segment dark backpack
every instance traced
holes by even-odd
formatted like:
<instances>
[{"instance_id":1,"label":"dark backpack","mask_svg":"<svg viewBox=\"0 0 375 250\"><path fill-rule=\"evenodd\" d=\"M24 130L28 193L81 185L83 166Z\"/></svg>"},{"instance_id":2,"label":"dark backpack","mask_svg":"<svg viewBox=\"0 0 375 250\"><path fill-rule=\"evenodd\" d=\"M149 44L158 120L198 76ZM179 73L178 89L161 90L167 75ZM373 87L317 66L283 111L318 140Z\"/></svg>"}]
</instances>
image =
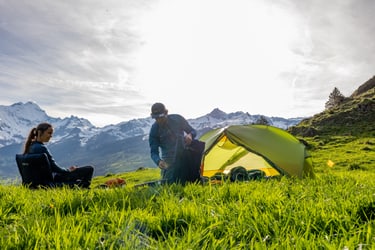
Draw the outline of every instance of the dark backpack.
<instances>
[{"instance_id":1,"label":"dark backpack","mask_svg":"<svg viewBox=\"0 0 375 250\"><path fill-rule=\"evenodd\" d=\"M193 140L191 144L187 147L184 150L182 156L181 165L176 173L178 175L177 177L178 181L184 184L187 182L196 183L194 182L199 182L201 179L200 169L202 157L203 152L205 147L205 143L201 141L197 140Z\"/></svg>"}]
</instances>

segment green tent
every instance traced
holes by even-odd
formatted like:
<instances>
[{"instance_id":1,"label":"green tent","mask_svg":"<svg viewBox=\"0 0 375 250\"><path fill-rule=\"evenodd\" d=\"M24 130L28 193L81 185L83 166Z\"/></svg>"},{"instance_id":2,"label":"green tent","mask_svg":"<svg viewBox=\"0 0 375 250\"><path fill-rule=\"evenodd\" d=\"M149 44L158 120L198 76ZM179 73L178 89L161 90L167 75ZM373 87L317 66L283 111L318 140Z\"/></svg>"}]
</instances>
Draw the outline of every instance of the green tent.
<instances>
[{"instance_id":1,"label":"green tent","mask_svg":"<svg viewBox=\"0 0 375 250\"><path fill-rule=\"evenodd\" d=\"M292 135L286 131L272 126L260 125L234 125L223 128L212 130L201 136L200 140L205 142L205 148L202 159L201 172L202 176L211 177L217 174L230 174L231 170L237 167L244 167L247 171L256 170L261 170L267 176L275 176L279 175L294 176L301 178L314 176L312 163L312 159L306 149L305 145Z\"/></svg>"}]
</instances>

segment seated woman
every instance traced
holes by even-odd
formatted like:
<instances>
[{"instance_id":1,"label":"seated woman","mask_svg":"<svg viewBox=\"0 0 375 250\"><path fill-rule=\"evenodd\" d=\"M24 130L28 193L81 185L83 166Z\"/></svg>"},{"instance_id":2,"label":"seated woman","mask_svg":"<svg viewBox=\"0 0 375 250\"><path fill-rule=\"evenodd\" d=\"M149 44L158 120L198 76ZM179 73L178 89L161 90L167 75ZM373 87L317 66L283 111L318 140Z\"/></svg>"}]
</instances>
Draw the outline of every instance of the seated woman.
<instances>
[{"instance_id":1,"label":"seated woman","mask_svg":"<svg viewBox=\"0 0 375 250\"><path fill-rule=\"evenodd\" d=\"M53 128L51 124L47 123L40 123L36 128L32 128L25 143L24 148L24 154L46 153L49 160L54 183L59 184L65 184L71 186L71 187L76 185L83 188L89 188L92 178L94 170L93 166L86 166L82 167L72 166L68 168L63 168L58 165L53 158L51 154L47 148L44 143L49 141L53 134Z\"/></svg>"}]
</instances>

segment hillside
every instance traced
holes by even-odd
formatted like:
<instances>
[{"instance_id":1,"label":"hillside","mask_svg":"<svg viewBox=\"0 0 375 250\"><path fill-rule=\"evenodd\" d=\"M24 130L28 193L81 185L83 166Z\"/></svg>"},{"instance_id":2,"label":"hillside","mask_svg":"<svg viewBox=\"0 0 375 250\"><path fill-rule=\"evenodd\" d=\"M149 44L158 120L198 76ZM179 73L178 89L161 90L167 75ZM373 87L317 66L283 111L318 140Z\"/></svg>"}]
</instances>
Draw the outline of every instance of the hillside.
<instances>
[{"instance_id":1,"label":"hillside","mask_svg":"<svg viewBox=\"0 0 375 250\"><path fill-rule=\"evenodd\" d=\"M303 120L298 124L289 128L288 131L294 135L309 137L319 135L342 135L363 136L367 136L371 137L375 135L375 76L374 76L356 89L350 97L345 97L343 101L338 105L334 107L317 114L310 118Z\"/></svg>"}]
</instances>

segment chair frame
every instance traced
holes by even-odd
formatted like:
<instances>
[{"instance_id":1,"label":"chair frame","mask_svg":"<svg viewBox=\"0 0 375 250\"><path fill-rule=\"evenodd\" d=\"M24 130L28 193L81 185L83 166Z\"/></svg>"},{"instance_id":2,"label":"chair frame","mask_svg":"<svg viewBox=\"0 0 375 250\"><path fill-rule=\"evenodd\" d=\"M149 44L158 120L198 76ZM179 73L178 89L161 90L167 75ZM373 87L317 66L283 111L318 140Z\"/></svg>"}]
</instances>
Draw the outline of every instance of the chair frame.
<instances>
[{"instance_id":1,"label":"chair frame","mask_svg":"<svg viewBox=\"0 0 375 250\"><path fill-rule=\"evenodd\" d=\"M16 154L16 161L18 169L22 179L22 184L32 189L40 187L50 187L54 186L53 177L48 157L46 153L38 153L36 154Z\"/></svg>"}]
</instances>

